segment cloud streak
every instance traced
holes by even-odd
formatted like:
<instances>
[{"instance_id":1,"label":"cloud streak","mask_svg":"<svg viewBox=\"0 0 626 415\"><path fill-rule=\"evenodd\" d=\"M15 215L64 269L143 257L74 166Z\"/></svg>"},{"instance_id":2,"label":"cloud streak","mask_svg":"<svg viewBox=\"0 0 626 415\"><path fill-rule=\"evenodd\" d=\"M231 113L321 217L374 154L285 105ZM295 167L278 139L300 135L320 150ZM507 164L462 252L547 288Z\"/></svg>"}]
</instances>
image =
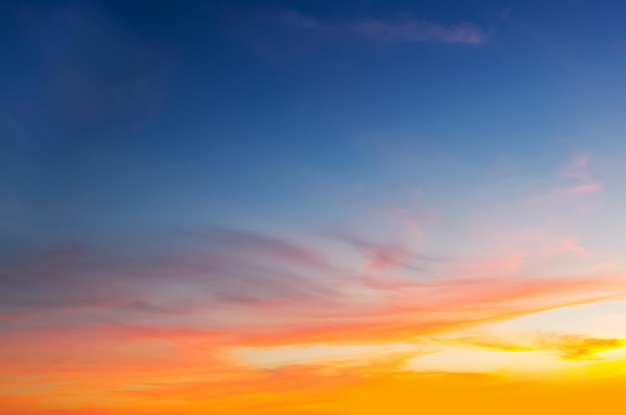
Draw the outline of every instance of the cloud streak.
<instances>
[{"instance_id":1,"label":"cloud streak","mask_svg":"<svg viewBox=\"0 0 626 415\"><path fill-rule=\"evenodd\" d=\"M454 44L478 44L486 42L488 38L487 33L477 26L470 23L463 23L447 25L426 21L407 14L403 14L392 19L384 19L370 17L358 19L351 21L337 22L323 21L296 11L287 11L277 15L277 21L300 30L314 32L322 34L352 36L377 41L393 43L417 43L430 42Z\"/></svg>"},{"instance_id":2,"label":"cloud streak","mask_svg":"<svg viewBox=\"0 0 626 415\"><path fill-rule=\"evenodd\" d=\"M531 198L531 204L550 204L579 203L587 201L600 194L604 189L602 182L593 179L588 170L590 158L588 154L582 154L574 157L560 169L559 176L569 182L559 186L546 192L536 195Z\"/></svg>"},{"instance_id":3,"label":"cloud streak","mask_svg":"<svg viewBox=\"0 0 626 415\"><path fill-rule=\"evenodd\" d=\"M478 335L463 336L451 339L441 339L444 343L449 342L464 345L477 346L498 351L518 352L537 351L549 351L557 353L560 359L576 361L599 360L598 353L620 348L626 346L626 340L617 338L597 338L579 335L542 332L522 336L518 339L514 336L501 337Z\"/></svg>"}]
</instances>

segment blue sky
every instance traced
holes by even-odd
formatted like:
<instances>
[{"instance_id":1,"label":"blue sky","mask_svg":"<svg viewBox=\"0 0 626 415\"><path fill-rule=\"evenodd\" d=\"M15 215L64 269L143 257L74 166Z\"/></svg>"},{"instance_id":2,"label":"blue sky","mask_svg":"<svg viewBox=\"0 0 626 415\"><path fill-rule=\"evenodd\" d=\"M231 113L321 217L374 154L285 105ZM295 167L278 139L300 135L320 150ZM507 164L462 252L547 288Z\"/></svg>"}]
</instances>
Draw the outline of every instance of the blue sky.
<instances>
[{"instance_id":1,"label":"blue sky","mask_svg":"<svg viewBox=\"0 0 626 415\"><path fill-rule=\"evenodd\" d=\"M428 193L445 211L459 198L502 168L522 169L525 175L544 174L576 152L620 150L626 45L620 18L626 7L618 2L340 2L189 2L175 9L167 2L8 2L2 3L2 136L2 213L7 234L27 245L115 237L135 228L170 228L205 225L252 226L269 223L311 227L341 223L351 203L395 204L416 188Z\"/></svg>"}]
</instances>

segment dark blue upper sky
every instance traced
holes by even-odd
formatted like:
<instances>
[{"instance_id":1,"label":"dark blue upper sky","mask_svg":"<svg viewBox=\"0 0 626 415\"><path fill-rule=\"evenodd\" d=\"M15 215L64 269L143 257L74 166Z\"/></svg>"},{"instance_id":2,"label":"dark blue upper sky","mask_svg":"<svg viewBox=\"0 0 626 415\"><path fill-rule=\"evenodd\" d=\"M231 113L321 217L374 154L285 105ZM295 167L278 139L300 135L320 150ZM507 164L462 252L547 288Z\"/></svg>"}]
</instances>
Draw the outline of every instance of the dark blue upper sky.
<instances>
[{"instance_id":1,"label":"dark blue upper sky","mask_svg":"<svg viewBox=\"0 0 626 415\"><path fill-rule=\"evenodd\" d=\"M358 201L387 200L417 188L430 192L433 200L445 203L503 165L540 173L569 153L590 147L618 150L626 105L626 4L618 1L138 1L49 1L0 1L0 229L4 234L1 246L24 247L70 240L111 240L132 229L222 224L246 226L275 222L309 226L343 219L338 206Z\"/></svg>"}]
</instances>

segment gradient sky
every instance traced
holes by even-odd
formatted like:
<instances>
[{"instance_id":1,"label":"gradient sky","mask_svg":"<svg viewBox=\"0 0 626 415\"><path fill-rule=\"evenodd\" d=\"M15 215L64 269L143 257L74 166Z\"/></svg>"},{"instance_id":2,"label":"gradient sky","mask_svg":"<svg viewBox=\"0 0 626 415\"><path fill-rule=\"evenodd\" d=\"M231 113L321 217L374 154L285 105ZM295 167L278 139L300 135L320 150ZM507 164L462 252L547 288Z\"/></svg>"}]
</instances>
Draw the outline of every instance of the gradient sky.
<instances>
[{"instance_id":1,"label":"gradient sky","mask_svg":"<svg viewBox=\"0 0 626 415\"><path fill-rule=\"evenodd\" d=\"M314 1L0 0L0 406L2 415L256 415L459 414L585 414L608 411L621 404L626 380L626 74L626 3L618 1Z\"/></svg>"}]
</instances>

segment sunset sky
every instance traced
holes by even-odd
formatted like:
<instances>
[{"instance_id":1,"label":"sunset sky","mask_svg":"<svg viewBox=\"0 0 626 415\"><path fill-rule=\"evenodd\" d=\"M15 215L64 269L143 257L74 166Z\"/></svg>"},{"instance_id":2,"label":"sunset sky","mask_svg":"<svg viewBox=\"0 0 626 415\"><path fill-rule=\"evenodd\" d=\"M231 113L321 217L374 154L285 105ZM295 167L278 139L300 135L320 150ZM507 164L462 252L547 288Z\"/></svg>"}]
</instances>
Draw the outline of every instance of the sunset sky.
<instances>
[{"instance_id":1,"label":"sunset sky","mask_svg":"<svg viewBox=\"0 0 626 415\"><path fill-rule=\"evenodd\" d=\"M0 0L0 415L152 415L587 414L614 411L623 406L626 371L626 1L436 0L422 1L172 0Z\"/></svg>"}]
</instances>

